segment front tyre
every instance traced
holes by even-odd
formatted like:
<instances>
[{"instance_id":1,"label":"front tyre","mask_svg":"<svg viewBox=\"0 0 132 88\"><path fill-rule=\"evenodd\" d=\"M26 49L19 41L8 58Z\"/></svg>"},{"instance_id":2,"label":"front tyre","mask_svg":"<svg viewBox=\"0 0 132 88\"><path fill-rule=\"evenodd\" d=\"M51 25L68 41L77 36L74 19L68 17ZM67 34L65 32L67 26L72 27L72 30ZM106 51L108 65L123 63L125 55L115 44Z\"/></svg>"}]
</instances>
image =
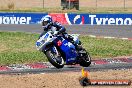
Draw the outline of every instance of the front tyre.
<instances>
[{"instance_id":1,"label":"front tyre","mask_svg":"<svg viewBox=\"0 0 132 88\"><path fill-rule=\"evenodd\" d=\"M49 62L54 66L59 69L59 68L63 68L64 66L64 59L60 56L62 55L57 55L57 54L53 52L49 49L50 50L47 50L45 54L46 54L47 57ZM57 53L59 53L58 50Z\"/></svg>"},{"instance_id":2,"label":"front tyre","mask_svg":"<svg viewBox=\"0 0 132 88\"><path fill-rule=\"evenodd\" d=\"M79 64L84 67L86 67L90 66L91 62L91 58L88 52L84 49L82 49L80 53L81 57L80 59L80 63Z\"/></svg>"}]
</instances>

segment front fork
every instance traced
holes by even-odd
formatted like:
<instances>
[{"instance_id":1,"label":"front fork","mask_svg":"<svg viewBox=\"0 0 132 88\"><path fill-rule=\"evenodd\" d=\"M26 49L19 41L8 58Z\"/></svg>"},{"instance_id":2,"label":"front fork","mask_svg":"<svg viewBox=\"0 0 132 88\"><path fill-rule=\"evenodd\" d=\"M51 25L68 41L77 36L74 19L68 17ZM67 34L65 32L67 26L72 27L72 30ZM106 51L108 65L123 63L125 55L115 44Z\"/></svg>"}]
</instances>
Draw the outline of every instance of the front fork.
<instances>
[{"instance_id":1,"label":"front fork","mask_svg":"<svg viewBox=\"0 0 132 88\"><path fill-rule=\"evenodd\" d=\"M57 49L54 45L51 49L52 53L55 53L58 57L59 55L59 54Z\"/></svg>"}]
</instances>

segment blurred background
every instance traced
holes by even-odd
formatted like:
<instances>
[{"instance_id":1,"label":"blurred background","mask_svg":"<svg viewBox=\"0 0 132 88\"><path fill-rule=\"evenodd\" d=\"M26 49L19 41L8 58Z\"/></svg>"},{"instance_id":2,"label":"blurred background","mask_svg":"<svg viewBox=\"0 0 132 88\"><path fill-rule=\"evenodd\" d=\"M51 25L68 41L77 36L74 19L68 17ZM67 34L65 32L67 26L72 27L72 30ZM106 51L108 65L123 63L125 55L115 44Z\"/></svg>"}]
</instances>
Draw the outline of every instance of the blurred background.
<instances>
[{"instance_id":1,"label":"blurred background","mask_svg":"<svg viewBox=\"0 0 132 88\"><path fill-rule=\"evenodd\" d=\"M116 8L114 9L118 8L122 9L125 8L123 9L128 8L132 8L132 0L18 0L20 1L16 0L0 0L0 10L13 9L26 9L41 8L39 9L43 8L41 9L50 8L54 8L58 9L58 8L62 10L67 9L74 9L78 10L80 9L95 8L103 8L101 9L110 8Z\"/></svg>"}]
</instances>

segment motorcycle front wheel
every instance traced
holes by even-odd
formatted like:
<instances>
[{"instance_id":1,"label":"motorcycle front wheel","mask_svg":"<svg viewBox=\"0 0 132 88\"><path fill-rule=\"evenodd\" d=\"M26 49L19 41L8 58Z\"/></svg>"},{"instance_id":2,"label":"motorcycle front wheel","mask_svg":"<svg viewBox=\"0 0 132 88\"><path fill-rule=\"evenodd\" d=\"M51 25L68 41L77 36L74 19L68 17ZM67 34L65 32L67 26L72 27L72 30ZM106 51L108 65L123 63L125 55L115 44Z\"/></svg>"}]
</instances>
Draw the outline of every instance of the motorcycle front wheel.
<instances>
[{"instance_id":1,"label":"motorcycle front wheel","mask_svg":"<svg viewBox=\"0 0 132 88\"><path fill-rule=\"evenodd\" d=\"M60 54L60 52L55 48L57 47L53 47L56 49L56 52L54 52L50 49L45 52L47 53L45 53L47 57L49 62L54 66L59 69L59 68L63 68L64 66L64 60Z\"/></svg>"}]
</instances>

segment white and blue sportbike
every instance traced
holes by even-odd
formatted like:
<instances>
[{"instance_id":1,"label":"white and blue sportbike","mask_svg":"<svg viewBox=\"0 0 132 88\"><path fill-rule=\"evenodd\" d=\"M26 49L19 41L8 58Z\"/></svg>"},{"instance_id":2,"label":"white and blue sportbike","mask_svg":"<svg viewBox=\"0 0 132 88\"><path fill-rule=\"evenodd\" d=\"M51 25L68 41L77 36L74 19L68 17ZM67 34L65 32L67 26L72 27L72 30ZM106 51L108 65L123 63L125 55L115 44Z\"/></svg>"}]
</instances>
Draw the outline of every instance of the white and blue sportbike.
<instances>
[{"instance_id":1,"label":"white and blue sportbike","mask_svg":"<svg viewBox=\"0 0 132 88\"><path fill-rule=\"evenodd\" d=\"M47 56L48 60L51 64L57 68L63 68L64 65L70 65L79 64L84 67L88 67L91 63L91 58L87 51L83 48L81 50L77 50L74 44L73 44L67 40L65 39L60 35L54 36L55 35L51 32L53 31L49 31L37 40L36 45L37 50L41 51L42 52ZM78 43L79 45L80 40L79 40L77 35L70 35L73 36L74 39L73 39L77 45Z\"/></svg>"}]
</instances>

